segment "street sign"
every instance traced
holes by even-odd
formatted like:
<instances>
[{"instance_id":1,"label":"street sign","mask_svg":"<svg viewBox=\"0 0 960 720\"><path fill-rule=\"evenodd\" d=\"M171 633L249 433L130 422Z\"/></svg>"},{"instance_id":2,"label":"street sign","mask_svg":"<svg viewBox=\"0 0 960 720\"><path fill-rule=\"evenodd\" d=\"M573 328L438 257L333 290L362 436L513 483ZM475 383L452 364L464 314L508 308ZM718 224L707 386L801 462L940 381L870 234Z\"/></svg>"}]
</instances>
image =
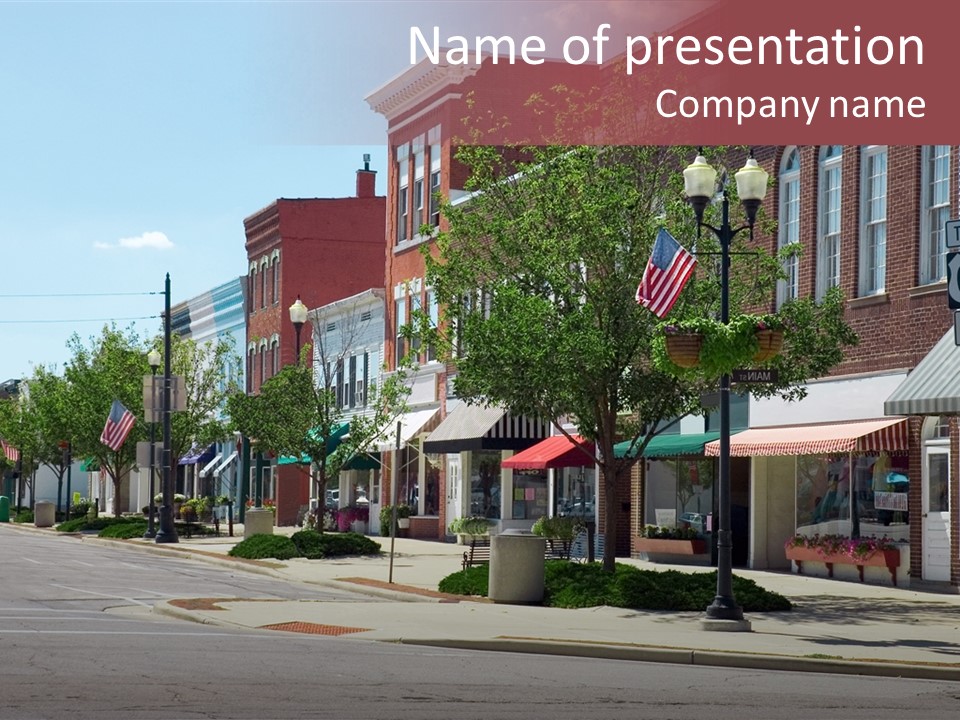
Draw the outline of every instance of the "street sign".
<instances>
[{"instance_id":1,"label":"street sign","mask_svg":"<svg viewBox=\"0 0 960 720\"><path fill-rule=\"evenodd\" d=\"M741 383L773 383L778 382L779 378L777 369L773 368L766 368L762 369L734 369L731 373L731 381Z\"/></svg>"},{"instance_id":2,"label":"street sign","mask_svg":"<svg viewBox=\"0 0 960 720\"><path fill-rule=\"evenodd\" d=\"M947 254L947 274L948 306L951 309L960 309L960 252L952 252Z\"/></svg>"},{"instance_id":3,"label":"street sign","mask_svg":"<svg viewBox=\"0 0 960 720\"><path fill-rule=\"evenodd\" d=\"M944 229L945 237L945 244L948 249L960 249L960 220L950 220L945 223Z\"/></svg>"}]
</instances>

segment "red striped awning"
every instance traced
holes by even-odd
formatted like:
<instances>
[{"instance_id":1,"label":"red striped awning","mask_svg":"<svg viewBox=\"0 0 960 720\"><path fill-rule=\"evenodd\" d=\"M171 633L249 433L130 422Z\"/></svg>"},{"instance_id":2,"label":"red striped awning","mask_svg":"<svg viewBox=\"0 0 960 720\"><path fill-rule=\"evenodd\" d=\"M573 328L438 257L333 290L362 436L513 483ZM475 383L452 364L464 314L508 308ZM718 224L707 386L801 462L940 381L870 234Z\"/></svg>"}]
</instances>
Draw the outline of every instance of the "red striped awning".
<instances>
[{"instance_id":1,"label":"red striped awning","mask_svg":"<svg viewBox=\"0 0 960 720\"><path fill-rule=\"evenodd\" d=\"M812 455L842 453L905 452L908 448L907 418L885 418L887 419L814 425L797 425L749 429L733 436L730 441L730 455L736 457ZM704 449L707 456L719 456L719 439L706 444Z\"/></svg>"},{"instance_id":2,"label":"red striped awning","mask_svg":"<svg viewBox=\"0 0 960 720\"><path fill-rule=\"evenodd\" d=\"M548 438L524 450L501 462L501 467L512 469L541 469L590 466L594 464L591 457L565 435L557 435ZM573 435L574 440L586 447L587 452L594 453L594 443L586 441L579 435Z\"/></svg>"}]
</instances>

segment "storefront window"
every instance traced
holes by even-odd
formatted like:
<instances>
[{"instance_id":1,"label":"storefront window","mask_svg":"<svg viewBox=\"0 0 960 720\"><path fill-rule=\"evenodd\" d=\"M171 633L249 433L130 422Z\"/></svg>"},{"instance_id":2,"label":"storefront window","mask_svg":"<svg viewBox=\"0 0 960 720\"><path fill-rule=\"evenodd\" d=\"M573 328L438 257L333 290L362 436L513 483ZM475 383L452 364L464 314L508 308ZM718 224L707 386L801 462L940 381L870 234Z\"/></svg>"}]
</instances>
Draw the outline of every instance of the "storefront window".
<instances>
[{"instance_id":1,"label":"storefront window","mask_svg":"<svg viewBox=\"0 0 960 720\"><path fill-rule=\"evenodd\" d=\"M556 500L555 516L575 515L593 518L595 514L595 470L592 466L581 468L566 468L556 471L556 480L557 486L555 494Z\"/></svg>"},{"instance_id":2,"label":"storefront window","mask_svg":"<svg viewBox=\"0 0 960 720\"><path fill-rule=\"evenodd\" d=\"M535 519L548 515L548 503L547 470L515 470L513 474L513 496L512 515L513 519Z\"/></svg>"},{"instance_id":3,"label":"storefront window","mask_svg":"<svg viewBox=\"0 0 960 720\"><path fill-rule=\"evenodd\" d=\"M648 509L646 524L652 524L692 528L702 535L710 530L709 518L713 511L713 493L717 464L713 458L678 458L653 460L648 463L647 504Z\"/></svg>"},{"instance_id":4,"label":"storefront window","mask_svg":"<svg viewBox=\"0 0 960 720\"><path fill-rule=\"evenodd\" d=\"M858 456L805 456L797 458L797 532L804 535L823 534L839 534L854 537L883 536L907 539L909 519L907 501L908 478L906 457L881 454Z\"/></svg>"},{"instance_id":5,"label":"storefront window","mask_svg":"<svg viewBox=\"0 0 960 720\"><path fill-rule=\"evenodd\" d=\"M419 453L417 448L407 444L397 454L399 466L398 472L397 503L409 505L413 514L417 514L419 497L418 490L418 459Z\"/></svg>"},{"instance_id":6,"label":"storefront window","mask_svg":"<svg viewBox=\"0 0 960 720\"><path fill-rule=\"evenodd\" d=\"M440 456L436 454L428 454L424 456L425 486L424 514L430 516L437 515L439 511L438 506L439 498Z\"/></svg>"},{"instance_id":7,"label":"storefront window","mask_svg":"<svg viewBox=\"0 0 960 720\"><path fill-rule=\"evenodd\" d=\"M471 459L471 476L470 480L471 494L470 515L479 516L498 520L501 516L501 480L500 469L501 453L497 451L473 451Z\"/></svg>"}]
</instances>

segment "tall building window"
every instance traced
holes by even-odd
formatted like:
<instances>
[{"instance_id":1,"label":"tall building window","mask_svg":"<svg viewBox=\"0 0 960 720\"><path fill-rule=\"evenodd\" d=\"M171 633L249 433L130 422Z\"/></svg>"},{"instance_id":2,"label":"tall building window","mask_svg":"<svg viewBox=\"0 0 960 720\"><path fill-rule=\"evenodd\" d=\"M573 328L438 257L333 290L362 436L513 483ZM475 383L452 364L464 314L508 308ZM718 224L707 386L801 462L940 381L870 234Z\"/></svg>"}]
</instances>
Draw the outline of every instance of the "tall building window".
<instances>
[{"instance_id":1,"label":"tall building window","mask_svg":"<svg viewBox=\"0 0 960 720\"><path fill-rule=\"evenodd\" d=\"M255 344L251 343L248 347L246 382L246 389L248 393L253 392L253 380L255 368L256 350Z\"/></svg>"},{"instance_id":2,"label":"tall building window","mask_svg":"<svg viewBox=\"0 0 960 720\"><path fill-rule=\"evenodd\" d=\"M280 369L280 353L279 338L275 336L275 337L271 339L270 351L271 357L271 377L277 374Z\"/></svg>"},{"instance_id":3,"label":"tall building window","mask_svg":"<svg viewBox=\"0 0 960 720\"><path fill-rule=\"evenodd\" d=\"M273 304L277 304L279 301L279 279L280 259L278 254L275 254L272 259L271 265L272 273L272 300Z\"/></svg>"},{"instance_id":4,"label":"tall building window","mask_svg":"<svg viewBox=\"0 0 960 720\"><path fill-rule=\"evenodd\" d=\"M260 272L262 284L261 291L261 307L266 309L268 302L268 272L269 268L265 257L261 262L260 267Z\"/></svg>"},{"instance_id":5,"label":"tall building window","mask_svg":"<svg viewBox=\"0 0 960 720\"><path fill-rule=\"evenodd\" d=\"M255 310L257 306L256 302L257 274L257 268L255 264L251 264L248 275L248 294L247 301L249 314L252 314Z\"/></svg>"},{"instance_id":6,"label":"tall building window","mask_svg":"<svg viewBox=\"0 0 960 720\"><path fill-rule=\"evenodd\" d=\"M431 327L435 329L439 326L439 307L437 301L436 294L433 289L428 289L426 294L427 302L427 311ZM437 355L436 348L434 343L430 343L427 347L426 352L426 362L432 362L438 360Z\"/></svg>"},{"instance_id":7,"label":"tall building window","mask_svg":"<svg viewBox=\"0 0 960 720\"><path fill-rule=\"evenodd\" d=\"M397 242L405 242L409 237L408 231L409 215L409 194L410 148L408 144L403 144L397 147Z\"/></svg>"},{"instance_id":8,"label":"tall building window","mask_svg":"<svg viewBox=\"0 0 960 720\"><path fill-rule=\"evenodd\" d=\"M950 216L950 145L931 145L922 147L921 200L921 232L919 280L922 285L938 282L946 278L946 249L944 231L944 225Z\"/></svg>"},{"instance_id":9,"label":"tall building window","mask_svg":"<svg viewBox=\"0 0 960 720\"><path fill-rule=\"evenodd\" d=\"M779 221L778 250L800 241L800 159L797 147L786 149L781 165L779 177ZM798 297L799 281L798 277L799 261L798 255L793 255L783 260L783 268L786 278L777 282L777 303L778 307L788 300Z\"/></svg>"},{"instance_id":10,"label":"tall building window","mask_svg":"<svg viewBox=\"0 0 960 720\"><path fill-rule=\"evenodd\" d=\"M816 296L818 300L822 299L828 290L840 285L840 267L842 168L842 145L829 145L821 148L819 163L817 261Z\"/></svg>"},{"instance_id":11,"label":"tall building window","mask_svg":"<svg viewBox=\"0 0 960 720\"><path fill-rule=\"evenodd\" d=\"M861 222L860 235L859 288L861 297L885 292L886 239L887 171L887 146L863 146L861 150Z\"/></svg>"},{"instance_id":12,"label":"tall building window","mask_svg":"<svg viewBox=\"0 0 960 720\"><path fill-rule=\"evenodd\" d=\"M262 386L267 378L266 374L267 362L267 345L266 340L262 340L260 344L259 351L260 375L260 385Z\"/></svg>"},{"instance_id":13,"label":"tall building window","mask_svg":"<svg viewBox=\"0 0 960 720\"><path fill-rule=\"evenodd\" d=\"M395 358L396 366L398 366L406 354L406 340L403 334L403 329L407 322L407 300L405 292L401 297L395 299Z\"/></svg>"},{"instance_id":14,"label":"tall building window","mask_svg":"<svg viewBox=\"0 0 960 720\"><path fill-rule=\"evenodd\" d=\"M413 235L418 234L420 227L424 222L424 212L425 194L427 190L425 186L425 159L423 135L413 141L414 174L413 189Z\"/></svg>"},{"instance_id":15,"label":"tall building window","mask_svg":"<svg viewBox=\"0 0 960 720\"><path fill-rule=\"evenodd\" d=\"M438 125L428 131L427 140L429 147L430 176L429 199L429 223L435 227L439 227L440 221L441 162L440 126Z\"/></svg>"}]
</instances>

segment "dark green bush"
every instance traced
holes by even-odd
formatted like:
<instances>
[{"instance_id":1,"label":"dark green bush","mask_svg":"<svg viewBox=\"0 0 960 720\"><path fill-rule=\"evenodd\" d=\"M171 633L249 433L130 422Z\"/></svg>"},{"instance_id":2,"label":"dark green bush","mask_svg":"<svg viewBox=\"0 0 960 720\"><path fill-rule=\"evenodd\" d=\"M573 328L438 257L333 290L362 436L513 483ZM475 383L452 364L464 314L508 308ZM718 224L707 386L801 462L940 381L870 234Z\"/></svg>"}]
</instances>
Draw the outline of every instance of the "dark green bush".
<instances>
[{"instance_id":1,"label":"dark green bush","mask_svg":"<svg viewBox=\"0 0 960 720\"><path fill-rule=\"evenodd\" d=\"M363 535L351 532L345 533L327 533L321 534L314 530L303 530L293 534L291 538L300 555L309 559L318 559L330 557L365 555L373 555L380 554L381 550L380 544Z\"/></svg>"},{"instance_id":2,"label":"dark green bush","mask_svg":"<svg viewBox=\"0 0 960 720\"><path fill-rule=\"evenodd\" d=\"M489 566L484 564L482 565L474 566L447 576L440 581L438 588L440 592L461 595L468 595L487 596L488 590Z\"/></svg>"},{"instance_id":3,"label":"dark green bush","mask_svg":"<svg viewBox=\"0 0 960 720\"><path fill-rule=\"evenodd\" d=\"M716 573L642 570L631 565L617 564L615 573L605 573L600 563L584 564L561 561L547 561L545 568L545 605L550 607L581 608L604 605L633 609L683 611L702 611L712 602L716 592ZM789 611L792 606L787 598L764 589L751 580L734 575L733 580L734 593L739 604L748 612ZM442 592L464 595L488 595L488 567L480 566L451 574L441 581L438 588Z\"/></svg>"},{"instance_id":4,"label":"dark green bush","mask_svg":"<svg viewBox=\"0 0 960 720\"><path fill-rule=\"evenodd\" d=\"M98 537L109 538L127 539L144 537L147 527L147 523L143 521L116 523L105 528L98 533Z\"/></svg>"},{"instance_id":5,"label":"dark green bush","mask_svg":"<svg viewBox=\"0 0 960 720\"><path fill-rule=\"evenodd\" d=\"M300 556L292 539L284 535L257 534L243 540L229 550L229 556L251 559L277 559L284 560Z\"/></svg>"},{"instance_id":6,"label":"dark green bush","mask_svg":"<svg viewBox=\"0 0 960 720\"><path fill-rule=\"evenodd\" d=\"M57 530L63 532L99 531L116 524L143 523L143 519L138 517L122 517L118 518L111 516L100 516L92 519L81 517L74 518L57 526Z\"/></svg>"},{"instance_id":7,"label":"dark green bush","mask_svg":"<svg viewBox=\"0 0 960 720\"><path fill-rule=\"evenodd\" d=\"M34 523L34 512L28 509L26 510L21 510L17 512L14 518L15 523Z\"/></svg>"}]
</instances>

